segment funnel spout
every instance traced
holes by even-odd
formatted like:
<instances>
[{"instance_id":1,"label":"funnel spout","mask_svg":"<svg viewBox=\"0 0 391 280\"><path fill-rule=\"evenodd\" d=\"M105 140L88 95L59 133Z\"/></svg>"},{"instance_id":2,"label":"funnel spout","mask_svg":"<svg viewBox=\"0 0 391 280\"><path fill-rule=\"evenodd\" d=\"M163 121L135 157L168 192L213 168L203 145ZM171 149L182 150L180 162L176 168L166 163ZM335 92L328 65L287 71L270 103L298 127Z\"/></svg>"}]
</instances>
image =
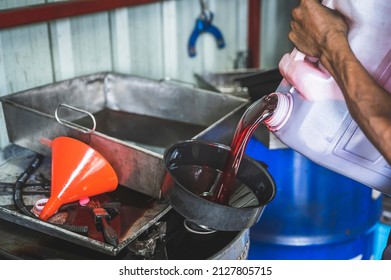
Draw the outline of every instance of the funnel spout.
<instances>
[{"instance_id":1,"label":"funnel spout","mask_svg":"<svg viewBox=\"0 0 391 280\"><path fill-rule=\"evenodd\" d=\"M54 215L62 205L63 204L60 198L51 196L47 202L41 212L39 216L40 219L44 221L47 221L50 217Z\"/></svg>"}]
</instances>

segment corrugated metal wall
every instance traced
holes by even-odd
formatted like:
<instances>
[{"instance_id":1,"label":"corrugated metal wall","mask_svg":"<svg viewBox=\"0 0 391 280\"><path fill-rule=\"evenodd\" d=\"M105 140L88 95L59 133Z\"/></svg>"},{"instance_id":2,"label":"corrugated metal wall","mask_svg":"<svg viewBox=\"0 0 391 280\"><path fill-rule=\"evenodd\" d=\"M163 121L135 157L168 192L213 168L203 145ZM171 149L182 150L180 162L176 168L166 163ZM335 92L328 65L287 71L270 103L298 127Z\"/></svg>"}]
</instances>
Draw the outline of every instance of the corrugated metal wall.
<instances>
[{"instance_id":1,"label":"corrugated metal wall","mask_svg":"<svg viewBox=\"0 0 391 280\"><path fill-rule=\"evenodd\" d=\"M226 48L221 50L217 49L215 40L210 34L204 34L197 42L197 56L191 59L187 54L187 41L201 11L199 0L171 0L95 14L19 27L0 30L0 96L65 79L103 71L110 71L128 74L134 74L159 79L168 77L191 82L195 73L228 69L232 68L236 53L247 48L247 0L209 0L210 8L215 13L214 24L222 30L226 41ZM44 3L44 0L0 0L0 9ZM2 112L0 112L0 147L4 147L8 142Z\"/></svg>"},{"instance_id":2,"label":"corrugated metal wall","mask_svg":"<svg viewBox=\"0 0 391 280\"><path fill-rule=\"evenodd\" d=\"M156 79L160 79L168 77L187 82L194 82L193 74L233 69L234 61L238 51L247 51L248 0L209 0L210 10L215 13L214 24L220 28L225 38L226 48L218 49L214 38L208 34L204 34L198 39L196 47L197 55L194 59L187 55L187 42L201 9L198 0L170 0L145 5L119 9L111 11L19 27L0 30L0 96L82 75L105 71L139 75ZM4 9L56 1L52 0L0 0L0 9ZM266 39L262 37L262 48L268 49L269 43L279 41L272 48L279 50L288 40L281 39L282 33ZM265 0L262 7L263 15L268 21L273 18L271 12L278 14L281 11L270 9L275 7L275 0ZM0 106L0 149L9 143L5 127L3 114ZM268 51L267 57L261 57L268 63L260 65L268 68L272 67L270 61L279 61L281 51ZM275 17L272 25L287 24L288 20ZM280 0L279 9L291 9L286 0ZM263 21L263 30L279 30ZM271 58L275 52L277 57Z\"/></svg>"}]
</instances>

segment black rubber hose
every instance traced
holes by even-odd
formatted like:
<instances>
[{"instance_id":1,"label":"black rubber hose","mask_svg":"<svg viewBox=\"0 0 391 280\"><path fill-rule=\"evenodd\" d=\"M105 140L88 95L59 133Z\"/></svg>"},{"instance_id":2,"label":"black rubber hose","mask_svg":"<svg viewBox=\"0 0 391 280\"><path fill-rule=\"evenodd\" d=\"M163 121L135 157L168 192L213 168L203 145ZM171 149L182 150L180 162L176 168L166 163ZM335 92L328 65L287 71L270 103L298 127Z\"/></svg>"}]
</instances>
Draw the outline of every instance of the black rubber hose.
<instances>
[{"instance_id":1,"label":"black rubber hose","mask_svg":"<svg viewBox=\"0 0 391 280\"><path fill-rule=\"evenodd\" d=\"M22 190L25 185L27 180L38 168L41 164L43 159L43 155L37 155L33 160L25 171L20 175L15 184L14 189L13 196L14 202L19 211L28 216L32 218L37 219L37 217L30 211L26 207L23 200L22 194ZM88 234L88 226L65 225L61 225L50 223L67 230L85 235Z\"/></svg>"},{"instance_id":2,"label":"black rubber hose","mask_svg":"<svg viewBox=\"0 0 391 280\"><path fill-rule=\"evenodd\" d=\"M29 216L33 218L37 218L36 217L32 212L27 209L24 203L22 195L22 190L27 180L38 168L42 162L43 156L41 155L37 155L33 160L25 171L20 175L15 184L13 196L14 202L17 208L24 214Z\"/></svg>"}]
</instances>

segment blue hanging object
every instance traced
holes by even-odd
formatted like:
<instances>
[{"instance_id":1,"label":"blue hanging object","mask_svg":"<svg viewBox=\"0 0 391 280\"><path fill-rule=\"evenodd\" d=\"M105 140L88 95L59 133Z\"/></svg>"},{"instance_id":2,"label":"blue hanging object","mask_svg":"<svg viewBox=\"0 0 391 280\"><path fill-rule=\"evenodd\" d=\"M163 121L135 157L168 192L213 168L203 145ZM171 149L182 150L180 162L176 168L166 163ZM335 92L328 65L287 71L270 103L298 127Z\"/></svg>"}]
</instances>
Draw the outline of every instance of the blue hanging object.
<instances>
[{"instance_id":1,"label":"blue hanging object","mask_svg":"<svg viewBox=\"0 0 391 280\"><path fill-rule=\"evenodd\" d=\"M213 19L215 15L208 9L206 4L204 0L200 0L201 8L202 11L200 16L197 18L195 26L192 32L188 42L188 53L190 57L196 57L196 51L195 46L198 38L201 34L206 32L212 34L216 38L217 46L220 50L225 47L225 42L222 34L219 29L212 24Z\"/></svg>"}]
</instances>

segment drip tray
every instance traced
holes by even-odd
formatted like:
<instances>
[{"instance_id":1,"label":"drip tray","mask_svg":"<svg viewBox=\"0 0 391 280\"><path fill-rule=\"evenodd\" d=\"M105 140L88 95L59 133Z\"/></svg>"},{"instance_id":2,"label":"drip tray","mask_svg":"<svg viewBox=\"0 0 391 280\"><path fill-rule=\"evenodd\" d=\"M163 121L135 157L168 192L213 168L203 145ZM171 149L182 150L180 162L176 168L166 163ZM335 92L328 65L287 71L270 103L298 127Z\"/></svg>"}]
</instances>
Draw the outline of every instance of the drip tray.
<instances>
[{"instance_id":1,"label":"drip tray","mask_svg":"<svg viewBox=\"0 0 391 280\"><path fill-rule=\"evenodd\" d=\"M76 205L71 208L59 211L47 222L32 218L20 213L15 209L12 197L12 193L13 185L19 176L28 166L34 158L36 154L30 150L19 147L15 145L9 145L0 154L0 168L2 171L0 174L0 218L41 232L49 235L54 236L108 255L116 255L132 241L147 229L154 224L170 210L169 206L161 200L137 192L119 185L115 191L92 197L91 200L98 201L103 205L107 203L115 206L119 213L111 219L110 223L111 227L115 230L119 238L119 242L117 246L112 246L105 242L102 233L96 228L93 215L90 209L84 206ZM50 180L51 161L50 157L45 157L41 165L26 183L26 187L23 190L23 199L27 208L31 209L34 202L43 197L47 190L40 185ZM88 226L88 235L83 235L69 231L55 224L66 219L72 215L73 219L68 221L70 225L83 226Z\"/></svg>"}]
</instances>

